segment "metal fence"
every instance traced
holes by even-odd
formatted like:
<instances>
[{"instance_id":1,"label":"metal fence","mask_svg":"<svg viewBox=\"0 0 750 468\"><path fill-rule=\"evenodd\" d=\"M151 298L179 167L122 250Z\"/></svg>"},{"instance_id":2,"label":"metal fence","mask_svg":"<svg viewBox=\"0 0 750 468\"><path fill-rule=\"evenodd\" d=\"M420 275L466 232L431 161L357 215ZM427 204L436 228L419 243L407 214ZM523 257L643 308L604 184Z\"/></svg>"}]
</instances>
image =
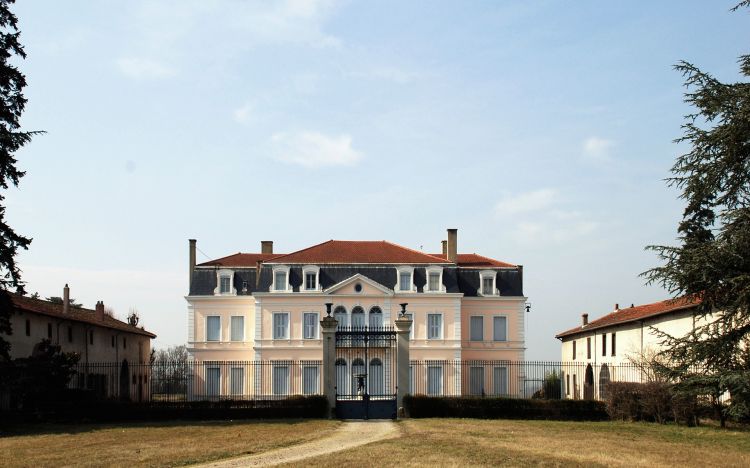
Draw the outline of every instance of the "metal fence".
<instances>
[{"instance_id":1,"label":"metal fence","mask_svg":"<svg viewBox=\"0 0 750 468\"><path fill-rule=\"evenodd\" d=\"M323 365L321 360L276 360L272 361L182 361L135 364L121 363L79 363L68 387L75 389L87 389L99 397L135 401L162 401L166 402L234 400L249 401L281 399L297 395L317 395L323 393ZM602 399L606 397L606 383L615 381L642 382L647 380L640 367L632 364L615 365L574 362L462 360L412 360L409 367L408 393L441 396L497 396L517 398L539 398ZM337 392L339 399L358 398L356 376L366 373L368 394L385 397L395 394L396 385L395 353L390 336L385 333L366 346L359 341L365 339L355 334L343 336L342 348L337 349L335 371Z\"/></svg>"},{"instance_id":2,"label":"metal fence","mask_svg":"<svg viewBox=\"0 0 750 468\"><path fill-rule=\"evenodd\" d=\"M425 361L410 361L408 393L441 396L493 396L519 398L582 399L603 399L606 395L606 384L611 381L642 382L647 380L640 367L632 364L622 364L618 365L568 362L481 360L423 360Z\"/></svg>"},{"instance_id":3,"label":"metal fence","mask_svg":"<svg viewBox=\"0 0 750 468\"><path fill-rule=\"evenodd\" d=\"M322 393L322 362L318 360L305 361L279 360L275 361L204 361L158 362L152 364L102 363L76 365L75 374L69 383L69 388L90 390L100 397L136 401L163 401L170 402L210 400L264 400L281 399L296 395L317 395Z\"/></svg>"}]
</instances>

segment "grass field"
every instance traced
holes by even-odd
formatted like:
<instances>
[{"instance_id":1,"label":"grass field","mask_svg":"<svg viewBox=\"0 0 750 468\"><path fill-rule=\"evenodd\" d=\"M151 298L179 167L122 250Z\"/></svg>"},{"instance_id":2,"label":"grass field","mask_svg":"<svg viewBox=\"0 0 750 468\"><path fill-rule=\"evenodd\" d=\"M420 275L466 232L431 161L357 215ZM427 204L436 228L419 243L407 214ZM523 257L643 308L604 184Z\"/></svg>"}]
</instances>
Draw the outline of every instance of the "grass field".
<instances>
[{"instance_id":1,"label":"grass field","mask_svg":"<svg viewBox=\"0 0 750 468\"><path fill-rule=\"evenodd\" d=\"M328 467L369 464L384 466L528 466L532 465L575 466L750 466L750 432L726 430L709 427L690 428L643 423L600 422L596 423L534 421L435 419L401 421L402 436L398 439L379 442L355 449L306 460L304 465Z\"/></svg>"},{"instance_id":2,"label":"grass field","mask_svg":"<svg viewBox=\"0 0 750 468\"><path fill-rule=\"evenodd\" d=\"M325 436L335 430L340 423L326 420L311 421L190 422L108 425L80 425L72 426L60 425L26 426L17 433L0 437L0 466L7 467L116 466L175 466L220 459L243 454L250 454L299 443Z\"/></svg>"},{"instance_id":3,"label":"grass field","mask_svg":"<svg viewBox=\"0 0 750 468\"><path fill-rule=\"evenodd\" d=\"M499 465L522 466L536 465L577 466L750 466L750 432L743 430L723 430L713 427L690 428L646 423L523 421L499 420L424 419L399 422L400 438L374 443L354 449L305 460L304 466L482 466ZM20 433L0 437L1 466L176 466L246 454L257 453L324 437L332 433L341 423L332 420L301 421L219 422L72 426L25 426Z\"/></svg>"}]
</instances>

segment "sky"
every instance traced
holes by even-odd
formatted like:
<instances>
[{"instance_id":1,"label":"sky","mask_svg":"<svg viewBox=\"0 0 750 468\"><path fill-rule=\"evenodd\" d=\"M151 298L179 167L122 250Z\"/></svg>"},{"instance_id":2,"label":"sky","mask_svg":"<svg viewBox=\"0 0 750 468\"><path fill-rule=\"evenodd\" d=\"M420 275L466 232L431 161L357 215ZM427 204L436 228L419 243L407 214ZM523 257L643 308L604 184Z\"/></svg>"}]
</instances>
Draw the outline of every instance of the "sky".
<instances>
[{"instance_id":1,"label":"sky","mask_svg":"<svg viewBox=\"0 0 750 468\"><path fill-rule=\"evenodd\" d=\"M732 1L599 2L294 1L32 1L14 5L28 58L19 64L28 81L23 129L47 131L16 154L26 176L7 195L7 218L16 231L35 240L18 258L29 292L60 296L66 282L74 298L90 308L100 299L122 319L135 307L145 328L157 334L158 349L187 341L188 238L198 239L199 262L235 253L260 251L260 240L274 240L276 252L290 252L327 240L387 240L427 252L439 251L446 228L458 228L458 249L524 265L524 292L532 306L527 316L527 359L560 360L560 346L554 334L579 324L581 312L596 318L619 306L652 302L670 297L661 287L645 285L640 273L659 263L646 244L673 244L683 205L676 191L663 183L676 156L687 149L674 143L689 107L683 102L683 79L671 66L684 58L725 81L738 81L737 56L748 52L748 11L729 13Z\"/></svg>"}]
</instances>

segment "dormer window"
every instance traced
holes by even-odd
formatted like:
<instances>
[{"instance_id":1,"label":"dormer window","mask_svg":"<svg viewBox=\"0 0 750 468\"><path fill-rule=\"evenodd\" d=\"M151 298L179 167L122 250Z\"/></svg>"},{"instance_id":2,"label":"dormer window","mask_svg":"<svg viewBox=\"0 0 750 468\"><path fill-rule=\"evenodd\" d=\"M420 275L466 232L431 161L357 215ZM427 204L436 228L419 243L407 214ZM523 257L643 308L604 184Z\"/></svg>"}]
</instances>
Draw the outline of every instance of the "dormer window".
<instances>
[{"instance_id":1,"label":"dormer window","mask_svg":"<svg viewBox=\"0 0 750 468\"><path fill-rule=\"evenodd\" d=\"M233 286L234 271L225 269L217 270L217 286L214 290L214 295L236 295L237 291Z\"/></svg>"},{"instance_id":2,"label":"dormer window","mask_svg":"<svg viewBox=\"0 0 750 468\"><path fill-rule=\"evenodd\" d=\"M413 267L402 267L397 269L397 291L406 292L414 292L413 273Z\"/></svg>"},{"instance_id":3,"label":"dormer window","mask_svg":"<svg viewBox=\"0 0 750 468\"><path fill-rule=\"evenodd\" d=\"M289 282L289 267L282 266L274 268L273 273L273 282L271 286L271 291L276 292L286 292L290 291Z\"/></svg>"},{"instance_id":4,"label":"dormer window","mask_svg":"<svg viewBox=\"0 0 750 468\"><path fill-rule=\"evenodd\" d=\"M303 278L303 282L302 289L305 291L320 291L319 278L319 267L315 266L306 266L302 268Z\"/></svg>"},{"instance_id":5,"label":"dormer window","mask_svg":"<svg viewBox=\"0 0 750 468\"><path fill-rule=\"evenodd\" d=\"M442 268L438 267L428 267L426 270L427 282L425 286L425 292L444 292L445 289L442 283Z\"/></svg>"},{"instance_id":6,"label":"dormer window","mask_svg":"<svg viewBox=\"0 0 750 468\"><path fill-rule=\"evenodd\" d=\"M495 278L496 280L496 272L491 270L489 271L484 271L480 272L480 291L479 291L482 296L495 296L497 295Z\"/></svg>"}]
</instances>

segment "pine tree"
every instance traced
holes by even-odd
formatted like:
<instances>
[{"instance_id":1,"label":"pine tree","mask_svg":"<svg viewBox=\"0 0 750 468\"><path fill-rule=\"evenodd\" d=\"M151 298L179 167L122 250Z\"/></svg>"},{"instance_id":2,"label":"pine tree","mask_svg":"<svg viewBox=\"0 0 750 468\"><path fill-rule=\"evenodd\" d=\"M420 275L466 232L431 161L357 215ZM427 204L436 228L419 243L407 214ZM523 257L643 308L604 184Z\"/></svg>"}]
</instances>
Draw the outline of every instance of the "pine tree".
<instances>
[{"instance_id":1,"label":"pine tree","mask_svg":"<svg viewBox=\"0 0 750 468\"><path fill-rule=\"evenodd\" d=\"M27 102L22 93L26 83L25 76L10 62L15 57L25 59L26 55L19 41L17 18L10 10L10 6L16 0L0 0L0 190L7 190L9 185L18 186L19 179L25 174L17 168L14 155L18 150L30 141L33 135L40 132L25 132L20 130L19 120ZM19 248L28 249L31 239L18 234L6 223L5 216L4 195L0 191L0 334L12 334L9 316L11 310L9 298L5 292L12 287L20 293L25 293L20 271L15 260ZM8 342L0 337L0 357L8 358L9 348Z\"/></svg>"},{"instance_id":2,"label":"pine tree","mask_svg":"<svg viewBox=\"0 0 750 468\"><path fill-rule=\"evenodd\" d=\"M663 285L675 296L693 296L701 300L695 330L685 337L675 337L662 334L669 363L668 370L681 391L712 396L715 402L726 390L731 393L731 403L720 416L750 416L750 362L747 358L750 335L750 80L750 55L743 55L738 60L743 82L724 83L689 62L679 62L674 68L684 76L687 89L684 100L696 110L687 116L682 127L685 134L675 142L689 144L690 150L678 157L672 168L668 184L681 190L681 197L686 203L682 219L678 226L679 246L650 246L646 248L657 252L664 265L643 273L649 282ZM750 0L735 5L734 10L750 6Z\"/></svg>"}]
</instances>

